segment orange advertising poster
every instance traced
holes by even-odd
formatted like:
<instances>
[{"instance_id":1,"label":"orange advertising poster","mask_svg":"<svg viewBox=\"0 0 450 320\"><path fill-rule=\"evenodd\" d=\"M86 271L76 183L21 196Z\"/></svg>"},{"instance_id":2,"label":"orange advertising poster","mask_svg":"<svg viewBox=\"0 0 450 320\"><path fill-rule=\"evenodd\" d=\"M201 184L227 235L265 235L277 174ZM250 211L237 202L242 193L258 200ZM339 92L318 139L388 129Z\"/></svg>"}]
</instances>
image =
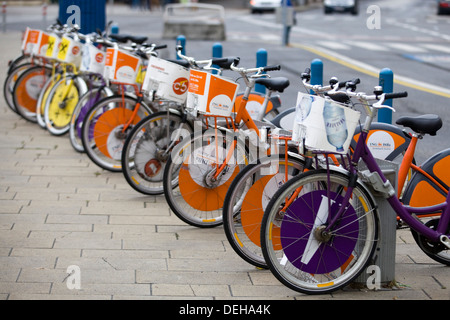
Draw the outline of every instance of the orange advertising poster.
<instances>
[{"instance_id":1,"label":"orange advertising poster","mask_svg":"<svg viewBox=\"0 0 450 320\"><path fill-rule=\"evenodd\" d=\"M136 82L137 75L140 69L141 63L140 58L122 51L118 49L112 48L108 48L107 51L105 65L105 76L111 80L116 81L122 83L131 84L135 84Z\"/></svg>"},{"instance_id":2,"label":"orange advertising poster","mask_svg":"<svg viewBox=\"0 0 450 320\"><path fill-rule=\"evenodd\" d=\"M211 75L211 79L208 96L206 112L216 114L222 115L222 113L227 113L232 110L237 91L238 84L232 81L224 79L214 75Z\"/></svg>"},{"instance_id":3,"label":"orange advertising poster","mask_svg":"<svg viewBox=\"0 0 450 320\"><path fill-rule=\"evenodd\" d=\"M189 82L189 90L186 104L188 109L196 110L196 112L206 113L212 115L223 116L227 117L230 116L236 96L239 85L231 80L202 71L191 70Z\"/></svg>"},{"instance_id":4,"label":"orange advertising poster","mask_svg":"<svg viewBox=\"0 0 450 320\"><path fill-rule=\"evenodd\" d=\"M208 73L206 72L194 70L190 70L189 87L188 91L191 93L200 95L204 95L206 83L208 75Z\"/></svg>"}]
</instances>

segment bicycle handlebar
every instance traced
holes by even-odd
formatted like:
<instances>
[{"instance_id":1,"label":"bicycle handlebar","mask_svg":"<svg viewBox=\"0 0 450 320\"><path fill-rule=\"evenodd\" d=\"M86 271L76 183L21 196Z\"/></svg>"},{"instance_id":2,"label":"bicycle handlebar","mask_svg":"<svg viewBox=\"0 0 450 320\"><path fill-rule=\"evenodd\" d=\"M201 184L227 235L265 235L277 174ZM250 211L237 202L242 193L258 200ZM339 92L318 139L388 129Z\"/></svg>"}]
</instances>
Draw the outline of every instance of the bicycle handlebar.
<instances>
[{"instance_id":1,"label":"bicycle handlebar","mask_svg":"<svg viewBox=\"0 0 450 320\"><path fill-rule=\"evenodd\" d=\"M391 99L404 98L408 96L408 94L405 90L405 92L391 93L386 93L385 95L385 99L387 100Z\"/></svg>"}]
</instances>

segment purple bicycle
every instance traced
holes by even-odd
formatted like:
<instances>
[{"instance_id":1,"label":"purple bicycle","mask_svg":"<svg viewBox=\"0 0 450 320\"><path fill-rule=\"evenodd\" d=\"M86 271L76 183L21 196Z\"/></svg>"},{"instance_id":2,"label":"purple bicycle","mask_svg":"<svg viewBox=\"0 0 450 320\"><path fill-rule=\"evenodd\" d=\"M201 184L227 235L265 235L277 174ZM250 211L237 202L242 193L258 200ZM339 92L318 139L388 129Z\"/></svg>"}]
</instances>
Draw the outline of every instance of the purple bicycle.
<instances>
[{"instance_id":1,"label":"purple bicycle","mask_svg":"<svg viewBox=\"0 0 450 320\"><path fill-rule=\"evenodd\" d=\"M443 203L426 207L412 207L404 204L399 200L396 190L383 173L366 143L370 126L380 108L391 107L383 105L385 100L406 97L407 92L386 94L378 86L372 96L361 93L347 92L348 96L356 99L364 106L367 116L362 126L360 135L353 154L341 154L345 168L321 163L321 169L311 170L298 175L283 185L273 197L266 209L261 228L261 242L264 258L275 277L291 289L305 294L323 294L335 291L349 284L364 271L371 261L379 240L379 211L372 192L375 190L385 198L396 213L410 228L419 247L431 258L445 265L450 265L450 195ZM416 132L434 135L442 125L441 119L437 116L409 118L403 124ZM416 218L423 214L440 212L436 219L426 221ZM316 150L307 152L315 160L318 152L323 154L324 150ZM360 169L360 161L366 165L366 169ZM325 151L330 154L335 152Z\"/></svg>"}]
</instances>

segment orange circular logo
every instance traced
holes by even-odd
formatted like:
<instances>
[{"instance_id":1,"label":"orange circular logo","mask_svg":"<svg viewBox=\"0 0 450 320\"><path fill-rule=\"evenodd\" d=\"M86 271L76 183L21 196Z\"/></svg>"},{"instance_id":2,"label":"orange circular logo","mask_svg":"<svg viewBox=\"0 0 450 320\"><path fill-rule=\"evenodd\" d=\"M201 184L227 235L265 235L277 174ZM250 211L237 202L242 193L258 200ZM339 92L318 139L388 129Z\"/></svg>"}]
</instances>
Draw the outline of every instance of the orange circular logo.
<instances>
[{"instance_id":1,"label":"orange circular logo","mask_svg":"<svg viewBox=\"0 0 450 320\"><path fill-rule=\"evenodd\" d=\"M95 57L95 58L98 63L102 63L103 59L104 59L104 55L102 53L98 53Z\"/></svg>"},{"instance_id":2,"label":"orange circular logo","mask_svg":"<svg viewBox=\"0 0 450 320\"><path fill-rule=\"evenodd\" d=\"M78 46L74 46L72 50L73 55L77 55L80 51L80 48Z\"/></svg>"},{"instance_id":3,"label":"orange circular logo","mask_svg":"<svg viewBox=\"0 0 450 320\"><path fill-rule=\"evenodd\" d=\"M184 78L179 78L175 80L173 84L173 90L177 95L181 95L185 93L187 91L188 87L188 79Z\"/></svg>"}]
</instances>

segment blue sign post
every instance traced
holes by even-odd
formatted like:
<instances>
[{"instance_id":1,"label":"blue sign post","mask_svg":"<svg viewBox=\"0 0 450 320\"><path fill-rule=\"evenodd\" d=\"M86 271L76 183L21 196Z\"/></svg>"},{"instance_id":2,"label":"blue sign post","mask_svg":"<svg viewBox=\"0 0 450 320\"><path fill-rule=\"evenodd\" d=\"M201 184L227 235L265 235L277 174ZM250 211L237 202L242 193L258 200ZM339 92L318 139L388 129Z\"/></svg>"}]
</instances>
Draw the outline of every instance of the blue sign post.
<instances>
[{"instance_id":1,"label":"blue sign post","mask_svg":"<svg viewBox=\"0 0 450 320\"><path fill-rule=\"evenodd\" d=\"M266 49L262 48L258 50L256 54L256 67L258 68L267 66L268 60L268 54ZM265 86L264 86L260 84L256 84L255 87L255 92L261 93L265 94L266 90Z\"/></svg>"},{"instance_id":2,"label":"blue sign post","mask_svg":"<svg viewBox=\"0 0 450 320\"><path fill-rule=\"evenodd\" d=\"M81 28L80 32L84 34L95 32L98 30L104 31L106 26L106 0L59 0L59 20L64 24L71 26L76 24Z\"/></svg>"},{"instance_id":3,"label":"blue sign post","mask_svg":"<svg viewBox=\"0 0 450 320\"><path fill-rule=\"evenodd\" d=\"M385 68L380 71L379 78L379 85L383 88L383 92L386 93L391 93L393 92L394 76L393 71L388 68ZM378 110L378 122L381 122L391 124L392 122L392 110L385 108L383 109ZM388 106L392 107L392 100L387 100L383 103Z\"/></svg>"}]
</instances>

